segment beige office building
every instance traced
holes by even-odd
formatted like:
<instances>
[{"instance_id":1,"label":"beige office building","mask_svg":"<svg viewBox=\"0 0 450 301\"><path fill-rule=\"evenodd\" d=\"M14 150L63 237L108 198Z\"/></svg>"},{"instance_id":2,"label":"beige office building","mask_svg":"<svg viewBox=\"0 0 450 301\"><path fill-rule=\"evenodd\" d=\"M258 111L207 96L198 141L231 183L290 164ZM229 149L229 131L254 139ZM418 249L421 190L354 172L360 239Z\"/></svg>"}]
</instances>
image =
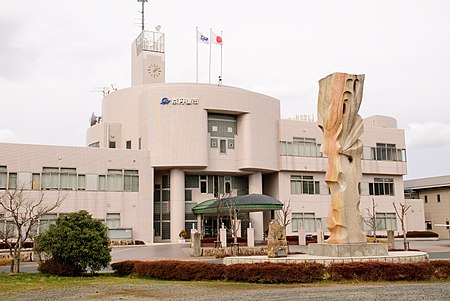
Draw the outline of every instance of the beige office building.
<instances>
[{"instance_id":1,"label":"beige office building","mask_svg":"<svg viewBox=\"0 0 450 301\"><path fill-rule=\"evenodd\" d=\"M439 237L443 239L450 239L450 176L440 176L436 177L433 177L409 180L404 181L405 195L406 198L419 199L424 202L425 220L427 230L431 230L439 234Z\"/></svg>"},{"instance_id":2,"label":"beige office building","mask_svg":"<svg viewBox=\"0 0 450 301\"><path fill-rule=\"evenodd\" d=\"M0 144L0 190L12 185L26 184L30 193L38 193L42 190L50 192L49 197L61 189L68 192L67 198L55 214L87 209L95 217L104 220L111 229L111 236L117 238L131 237L149 243L163 241L177 242L180 230L195 227L206 236L214 234L215 217L195 214L192 209L197 205L220 195L232 196L251 194L265 194L284 203L290 202L292 223L287 228L288 235L296 235L301 227L308 233L316 233L320 228L324 229L329 206L330 195L324 179L327 160L320 151L323 136L313 118L301 116L291 119L280 119L280 101L269 96L234 87L197 83L165 83L164 33L144 31L132 44L132 86L108 94L103 97L101 118L93 116L87 135L87 146L81 148L11 144ZM382 231L400 229L392 203L405 203L403 195L403 177L406 173L405 131L398 128L394 118L382 116L373 116L365 119L365 131L361 139L365 145L362 164L363 176L360 186L362 213L365 218L373 198L377 205L377 213ZM255 240L262 240L270 222L276 216L272 210L241 214L242 236L250 222L255 229ZM413 209L407 218L408 230L423 230L425 226L422 201L408 200Z\"/></svg>"}]
</instances>

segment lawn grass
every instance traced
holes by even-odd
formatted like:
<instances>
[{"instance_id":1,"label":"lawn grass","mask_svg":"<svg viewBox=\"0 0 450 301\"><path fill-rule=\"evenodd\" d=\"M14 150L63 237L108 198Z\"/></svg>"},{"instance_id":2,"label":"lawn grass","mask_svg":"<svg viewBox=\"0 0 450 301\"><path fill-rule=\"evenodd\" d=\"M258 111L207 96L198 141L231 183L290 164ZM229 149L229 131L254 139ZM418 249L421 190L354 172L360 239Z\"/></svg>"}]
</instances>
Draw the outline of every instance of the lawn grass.
<instances>
[{"instance_id":1,"label":"lawn grass","mask_svg":"<svg viewBox=\"0 0 450 301\"><path fill-rule=\"evenodd\" d=\"M144 281L146 280L142 279L128 277L118 277L111 274L99 274L90 276L78 277L64 277L45 275L37 273L20 273L15 275L8 273L0 272L0 291L4 292L13 291L28 290L54 288L72 286L84 286L94 284L109 284L136 283Z\"/></svg>"}]
</instances>

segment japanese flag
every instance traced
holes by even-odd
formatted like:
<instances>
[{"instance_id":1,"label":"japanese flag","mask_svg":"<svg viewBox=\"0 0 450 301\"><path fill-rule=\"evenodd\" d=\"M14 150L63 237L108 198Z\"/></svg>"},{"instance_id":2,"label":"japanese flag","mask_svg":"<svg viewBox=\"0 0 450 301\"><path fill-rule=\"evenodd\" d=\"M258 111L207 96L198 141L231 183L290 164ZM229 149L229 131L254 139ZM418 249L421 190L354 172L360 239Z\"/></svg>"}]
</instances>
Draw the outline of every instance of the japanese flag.
<instances>
[{"instance_id":1,"label":"japanese flag","mask_svg":"<svg viewBox=\"0 0 450 301\"><path fill-rule=\"evenodd\" d=\"M211 30L211 43L218 44L218 45L222 45L223 43L222 37L218 35L217 35L213 32Z\"/></svg>"}]
</instances>

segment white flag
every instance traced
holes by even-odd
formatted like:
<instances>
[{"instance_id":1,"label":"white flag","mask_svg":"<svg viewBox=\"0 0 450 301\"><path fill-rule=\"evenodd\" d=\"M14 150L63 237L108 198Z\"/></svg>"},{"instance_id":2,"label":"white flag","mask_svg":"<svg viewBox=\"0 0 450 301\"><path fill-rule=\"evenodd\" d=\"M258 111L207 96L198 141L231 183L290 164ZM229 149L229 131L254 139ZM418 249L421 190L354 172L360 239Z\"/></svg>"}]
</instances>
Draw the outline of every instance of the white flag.
<instances>
[{"instance_id":1,"label":"white flag","mask_svg":"<svg viewBox=\"0 0 450 301\"><path fill-rule=\"evenodd\" d=\"M209 38L203 34L201 32L197 31L197 42L203 43L205 44L209 44Z\"/></svg>"}]
</instances>

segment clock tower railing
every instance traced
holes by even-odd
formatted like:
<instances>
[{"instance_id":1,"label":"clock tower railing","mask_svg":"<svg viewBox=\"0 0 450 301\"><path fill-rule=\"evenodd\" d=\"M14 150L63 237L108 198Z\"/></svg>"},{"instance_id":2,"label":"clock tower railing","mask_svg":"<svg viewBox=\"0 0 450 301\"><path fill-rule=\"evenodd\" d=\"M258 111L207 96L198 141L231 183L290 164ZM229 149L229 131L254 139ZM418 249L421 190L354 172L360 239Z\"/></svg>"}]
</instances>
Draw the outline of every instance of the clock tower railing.
<instances>
[{"instance_id":1,"label":"clock tower railing","mask_svg":"<svg viewBox=\"0 0 450 301\"><path fill-rule=\"evenodd\" d=\"M160 53L164 53L165 51L165 38L164 33L157 31L156 32L152 31L147 31L145 30L141 32L141 34L137 37L136 41L136 45L137 57L143 51L148 51Z\"/></svg>"}]
</instances>

